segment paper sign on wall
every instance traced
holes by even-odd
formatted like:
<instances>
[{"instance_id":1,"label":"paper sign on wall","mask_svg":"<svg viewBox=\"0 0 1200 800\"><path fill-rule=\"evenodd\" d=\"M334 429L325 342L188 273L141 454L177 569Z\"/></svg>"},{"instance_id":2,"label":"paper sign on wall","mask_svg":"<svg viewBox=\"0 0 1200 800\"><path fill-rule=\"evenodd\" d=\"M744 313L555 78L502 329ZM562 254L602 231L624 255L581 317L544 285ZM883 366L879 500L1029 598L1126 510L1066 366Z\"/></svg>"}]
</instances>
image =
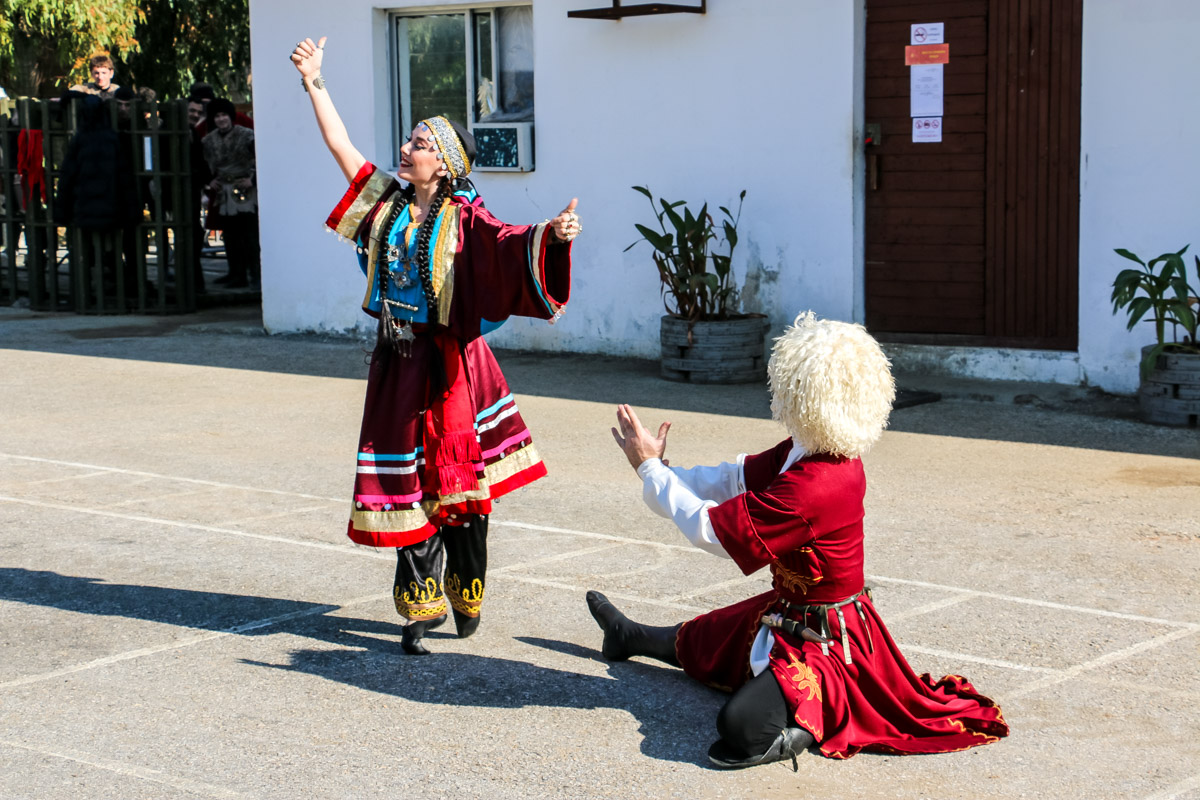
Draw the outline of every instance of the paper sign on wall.
<instances>
[{"instance_id":1,"label":"paper sign on wall","mask_svg":"<svg viewBox=\"0 0 1200 800\"><path fill-rule=\"evenodd\" d=\"M942 142L942 117L918 117L912 119L913 125L913 142Z\"/></svg>"},{"instance_id":2,"label":"paper sign on wall","mask_svg":"<svg viewBox=\"0 0 1200 800\"><path fill-rule=\"evenodd\" d=\"M933 23L915 24L911 25L910 44L915 45L940 44L944 43L944 33L945 23Z\"/></svg>"},{"instance_id":3,"label":"paper sign on wall","mask_svg":"<svg viewBox=\"0 0 1200 800\"><path fill-rule=\"evenodd\" d=\"M943 101L944 93L944 67L940 63L931 65L919 65L910 67L910 117L939 117L944 115Z\"/></svg>"}]
</instances>

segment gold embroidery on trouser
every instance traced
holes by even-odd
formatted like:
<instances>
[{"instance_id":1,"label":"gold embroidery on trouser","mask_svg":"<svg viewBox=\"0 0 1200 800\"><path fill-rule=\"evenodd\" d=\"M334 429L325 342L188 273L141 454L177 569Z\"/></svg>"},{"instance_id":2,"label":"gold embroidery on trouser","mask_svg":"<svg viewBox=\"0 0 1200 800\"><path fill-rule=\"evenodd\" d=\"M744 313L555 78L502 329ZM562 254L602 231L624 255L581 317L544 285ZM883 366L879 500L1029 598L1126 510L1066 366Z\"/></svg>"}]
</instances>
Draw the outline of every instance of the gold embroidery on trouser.
<instances>
[{"instance_id":1,"label":"gold embroidery on trouser","mask_svg":"<svg viewBox=\"0 0 1200 800\"><path fill-rule=\"evenodd\" d=\"M434 577L427 577L423 586L415 582L408 583L409 591L404 591L398 586L394 586L394 599L397 612L406 619L420 621L434 618L444 615L447 611L446 600L439 582Z\"/></svg>"},{"instance_id":2,"label":"gold embroidery on trouser","mask_svg":"<svg viewBox=\"0 0 1200 800\"><path fill-rule=\"evenodd\" d=\"M459 574L449 574L446 581L446 590L450 603L455 610L469 617L479 617L484 593L484 587L481 579L473 579L468 588L463 588Z\"/></svg>"}]
</instances>

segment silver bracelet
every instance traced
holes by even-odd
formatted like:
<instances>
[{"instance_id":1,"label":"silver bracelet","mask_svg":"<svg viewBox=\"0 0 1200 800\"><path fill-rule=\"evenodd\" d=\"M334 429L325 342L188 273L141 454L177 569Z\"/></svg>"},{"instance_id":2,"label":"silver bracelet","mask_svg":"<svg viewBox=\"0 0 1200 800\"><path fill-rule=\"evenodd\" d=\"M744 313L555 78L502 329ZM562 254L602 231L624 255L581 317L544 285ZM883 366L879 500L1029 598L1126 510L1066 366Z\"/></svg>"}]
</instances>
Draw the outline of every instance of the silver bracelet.
<instances>
[{"instance_id":1,"label":"silver bracelet","mask_svg":"<svg viewBox=\"0 0 1200 800\"><path fill-rule=\"evenodd\" d=\"M312 86L319 90L324 90L325 86L325 81L321 73L317 73L311 80ZM308 82L305 77L302 76L302 86L307 94L309 91L309 87Z\"/></svg>"}]
</instances>

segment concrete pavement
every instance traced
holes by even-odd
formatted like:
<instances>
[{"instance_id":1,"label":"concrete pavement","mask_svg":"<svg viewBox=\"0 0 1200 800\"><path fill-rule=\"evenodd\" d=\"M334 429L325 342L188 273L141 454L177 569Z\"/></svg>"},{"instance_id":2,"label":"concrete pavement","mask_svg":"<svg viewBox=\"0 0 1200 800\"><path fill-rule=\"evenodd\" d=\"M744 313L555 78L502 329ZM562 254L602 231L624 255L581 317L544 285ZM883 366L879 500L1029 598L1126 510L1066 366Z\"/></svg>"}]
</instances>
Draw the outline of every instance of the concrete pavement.
<instances>
[{"instance_id":1,"label":"concrete pavement","mask_svg":"<svg viewBox=\"0 0 1200 800\"><path fill-rule=\"evenodd\" d=\"M779 441L762 386L696 387L662 382L647 361L503 353L499 357L551 475L499 503L490 536L491 569L481 631L468 641L433 633L430 658L404 657L389 594L394 555L354 546L343 536L365 378L365 345L337 339L265 336L247 308L170 318L85 318L0 309L0 796L8 798L712 797L852 796L861 798L1060 797L1199 798L1200 606L1194 596L1200 561L1200 431L1152 427L1132 419L1129 401L1056 388L941 384L942 402L898 410L882 443L868 457L867 565L881 614L918 672L963 674L1000 703L1014 735L997 745L929 758L861 755L844 763L806 756L797 775L781 764L731 774L712 770L704 759L723 697L654 662L605 663L582 597L586 588L601 589L637 619L665 625L760 591L768 582L694 549L640 503L637 481L607 434L615 402L634 402L648 424L670 418L672 463L711 463Z\"/></svg>"}]
</instances>

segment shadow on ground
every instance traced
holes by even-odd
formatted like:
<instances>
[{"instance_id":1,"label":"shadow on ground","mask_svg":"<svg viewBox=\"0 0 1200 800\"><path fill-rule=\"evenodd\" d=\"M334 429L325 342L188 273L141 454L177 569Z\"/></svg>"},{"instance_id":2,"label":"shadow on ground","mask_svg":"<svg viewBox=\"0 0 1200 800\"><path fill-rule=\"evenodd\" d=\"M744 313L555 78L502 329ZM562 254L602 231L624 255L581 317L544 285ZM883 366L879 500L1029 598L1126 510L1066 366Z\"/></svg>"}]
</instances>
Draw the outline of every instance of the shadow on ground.
<instances>
[{"instance_id":1,"label":"shadow on ground","mask_svg":"<svg viewBox=\"0 0 1200 800\"><path fill-rule=\"evenodd\" d=\"M343 336L299 335L267 336L263 331L259 307L214 308L197 314L166 317L81 317L73 315L30 314L0 309L0 348L359 380L365 380L371 344ZM1006 382L962 380L956 394L942 401L895 409L889 429L900 432L1200 459L1200 429L1177 429L1145 424L1136 418L1136 401L1079 388L1031 384L1033 391L1016 394ZM735 418L770 419L767 385L696 385L662 380L656 361L582 354L561 354L497 351L497 357L513 390L520 394L613 405L626 402L638 407L713 414ZM923 377L900 375L901 388L921 391Z\"/></svg>"},{"instance_id":2,"label":"shadow on ground","mask_svg":"<svg viewBox=\"0 0 1200 800\"><path fill-rule=\"evenodd\" d=\"M401 627L393 623L331 615L337 607L300 601L160 587L108 583L100 579L16 568L0 568L0 600L50 607L80 613L127 618L238 635L266 635L285 632L334 645L336 649L301 649L291 652L286 663L276 664L242 658L242 663L261 668L304 673L376 693L432 705L503 709L554 707L577 709L613 708L626 711L639 721L644 755L660 760L708 765L703 753L707 743L694 736L681 736L680 731L715 731L713 720L723 700L720 694L693 683L679 670L635 662L608 665L609 678L582 674L501 657L449 652L423 657L406 656L400 647ZM529 637L516 637L520 643L588 661L600 660L599 652L567 642ZM454 635L435 631L428 636L431 649ZM255 625L254 620L281 619L277 624ZM667 693L674 699L669 705L661 701Z\"/></svg>"}]
</instances>

